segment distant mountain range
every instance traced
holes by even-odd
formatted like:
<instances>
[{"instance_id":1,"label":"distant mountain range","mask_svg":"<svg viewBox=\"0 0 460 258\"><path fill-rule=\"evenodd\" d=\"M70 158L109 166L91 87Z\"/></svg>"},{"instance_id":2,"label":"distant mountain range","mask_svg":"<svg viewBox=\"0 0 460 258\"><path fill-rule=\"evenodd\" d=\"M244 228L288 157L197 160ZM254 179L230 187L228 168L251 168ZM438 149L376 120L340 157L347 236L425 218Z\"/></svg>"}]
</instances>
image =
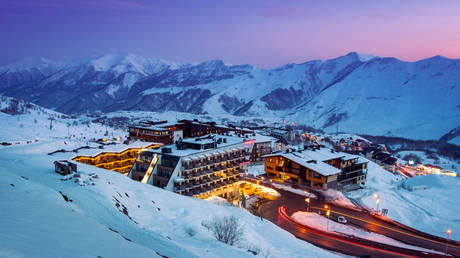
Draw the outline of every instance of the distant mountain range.
<instances>
[{"instance_id":1,"label":"distant mountain range","mask_svg":"<svg viewBox=\"0 0 460 258\"><path fill-rule=\"evenodd\" d=\"M405 137L415 139L438 139L460 126L460 59L450 59L438 56L414 62L406 62L393 58L384 58L352 52L347 55L325 61L315 60L299 64L289 64L272 69L262 69L247 65L226 65L222 60L213 60L198 64L176 63L124 53L96 56L83 59L63 61L52 61L44 59L25 59L0 67L0 94L26 100L67 114L80 112L132 110L164 111L173 110L201 114L217 115L228 114L243 116L269 116L318 128L329 132L342 131L346 132Z\"/></svg>"}]
</instances>

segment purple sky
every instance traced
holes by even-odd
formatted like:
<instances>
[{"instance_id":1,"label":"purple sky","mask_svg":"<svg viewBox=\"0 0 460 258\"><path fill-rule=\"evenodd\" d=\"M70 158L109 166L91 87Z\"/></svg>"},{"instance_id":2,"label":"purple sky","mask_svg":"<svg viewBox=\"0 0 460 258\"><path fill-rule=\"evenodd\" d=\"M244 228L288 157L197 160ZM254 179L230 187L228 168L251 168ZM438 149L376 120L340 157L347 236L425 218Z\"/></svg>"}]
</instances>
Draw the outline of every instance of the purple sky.
<instances>
[{"instance_id":1,"label":"purple sky","mask_svg":"<svg viewBox=\"0 0 460 258\"><path fill-rule=\"evenodd\" d=\"M229 63L236 64L248 63L260 67L272 67L292 62L303 62L308 60L333 58L354 51L383 56L392 56L405 60L416 60L439 54L452 58L460 58L460 0L431 1L417 0L354 1L350 0L309 1L269 0L211 0L207 1L195 0L173 1L138 0L134 1L122 0L0 0L0 64L24 57L44 57L52 59L62 59L117 52L130 52L145 56L184 62L198 62L211 59L222 59Z\"/></svg>"}]
</instances>

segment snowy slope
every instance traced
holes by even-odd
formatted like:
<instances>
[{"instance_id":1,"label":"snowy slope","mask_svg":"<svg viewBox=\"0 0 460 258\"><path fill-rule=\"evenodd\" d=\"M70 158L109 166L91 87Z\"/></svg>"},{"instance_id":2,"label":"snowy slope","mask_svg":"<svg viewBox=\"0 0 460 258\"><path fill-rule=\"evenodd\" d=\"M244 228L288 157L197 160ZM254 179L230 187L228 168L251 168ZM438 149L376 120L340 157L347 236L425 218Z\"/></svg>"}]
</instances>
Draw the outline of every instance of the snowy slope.
<instances>
[{"instance_id":1,"label":"snowy slope","mask_svg":"<svg viewBox=\"0 0 460 258\"><path fill-rule=\"evenodd\" d=\"M79 164L80 179L72 178L63 181L61 176L54 173L52 165L53 157L41 153L40 144L27 145L30 154L15 153L14 147L0 149L0 172L2 176L0 180L0 199L3 207L0 211L0 255L11 256L82 257L128 257L146 257L160 255L171 257L254 257L247 250L256 248L275 257L317 256L329 257L333 255L298 239L269 222L263 221L247 212L236 207L220 206L202 200L181 196L155 187L131 180L120 174L89 166ZM239 222L243 224L245 230L244 241L233 247L220 243L201 225L201 221L229 214L237 216ZM59 192L72 200L67 203ZM122 212L125 206L127 216Z\"/></svg>"},{"instance_id":2,"label":"snowy slope","mask_svg":"<svg viewBox=\"0 0 460 258\"><path fill-rule=\"evenodd\" d=\"M23 144L27 142L42 141L49 141L53 139L61 139L67 143L76 142L83 142L95 138L123 137L126 133L121 130L108 127L98 123L93 123L85 116L72 118L66 115L26 102L7 97L0 96L0 142L9 142ZM53 119L51 124L49 119Z\"/></svg>"},{"instance_id":3,"label":"snowy slope","mask_svg":"<svg viewBox=\"0 0 460 258\"><path fill-rule=\"evenodd\" d=\"M420 176L405 180L400 176L396 176L381 168L373 162L369 162L367 180L364 189L354 191L347 194L350 197L370 208L376 209L376 200L373 195L377 193L380 197L380 209L384 208L388 209L388 217L414 228L425 232L444 237L448 228L455 232L460 232L460 224L458 220L458 214L460 211L457 198L460 193L460 178L436 175ZM451 234L452 239L460 240L460 234ZM418 186L419 190L412 191L408 190L409 186Z\"/></svg>"},{"instance_id":4,"label":"snowy slope","mask_svg":"<svg viewBox=\"0 0 460 258\"><path fill-rule=\"evenodd\" d=\"M89 137L102 138L107 131L116 136L124 136L125 132L87 121L85 117L75 118L63 118L59 113L44 109L36 110L32 104L31 108L25 108L23 114L11 115L0 112L0 141L13 142L8 146L0 145L0 200L2 207L0 211L0 257L157 257L163 255L170 257L255 257L249 250L260 252L258 256L283 257L335 257L336 255L320 249L300 240L268 221L263 221L244 210L231 206L219 206L207 201L178 195L171 192L135 181L117 173L78 163L79 177L63 177L54 172L53 160L68 159L78 154L73 152L59 153L52 156L45 154L60 149L69 150L86 145ZM244 239L234 246L229 246L217 241L200 223L216 217L214 216L235 215L244 228ZM55 118L52 131L49 128L49 118L51 115ZM106 151L111 148L124 148L123 144L104 147ZM94 148L94 153L102 151ZM69 139L68 127L71 135Z\"/></svg>"}]
</instances>

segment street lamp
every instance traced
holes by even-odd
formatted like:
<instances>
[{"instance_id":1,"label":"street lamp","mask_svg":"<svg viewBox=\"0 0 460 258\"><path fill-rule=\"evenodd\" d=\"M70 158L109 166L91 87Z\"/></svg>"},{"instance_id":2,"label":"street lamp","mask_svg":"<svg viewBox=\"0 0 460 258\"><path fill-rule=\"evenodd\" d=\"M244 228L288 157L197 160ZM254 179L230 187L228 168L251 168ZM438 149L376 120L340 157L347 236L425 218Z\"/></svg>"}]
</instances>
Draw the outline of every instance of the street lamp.
<instances>
[{"instance_id":1,"label":"street lamp","mask_svg":"<svg viewBox=\"0 0 460 258\"><path fill-rule=\"evenodd\" d=\"M374 194L374 198L378 199L376 200L377 208L377 212L379 212L379 210L380 196L378 194Z\"/></svg>"},{"instance_id":2,"label":"street lamp","mask_svg":"<svg viewBox=\"0 0 460 258\"><path fill-rule=\"evenodd\" d=\"M272 186L272 181L274 180L270 179L270 188L274 188Z\"/></svg>"},{"instance_id":3,"label":"street lamp","mask_svg":"<svg viewBox=\"0 0 460 258\"><path fill-rule=\"evenodd\" d=\"M326 209L327 223L327 231L329 231L328 228L330 218L331 208L327 206L329 205L325 205L324 208Z\"/></svg>"},{"instance_id":4,"label":"street lamp","mask_svg":"<svg viewBox=\"0 0 460 258\"><path fill-rule=\"evenodd\" d=\"M447 232L447 237L446 246L445 253L447 253L448 247L448 243L449 237L451 233L451 229L448 229Z\"/></svg>"},{"instance_id":5,"label":"street lamp","mask_svg":"<svg viewBox=\"0 0 460 258\"><path fill-rule=\"evenodd\" d=\"M308 206L307 207L307 212L309 212L310 201L310 197L306 197L308 198L305 198L305 202L306 202Z\"/></svg>"}]
</instances>

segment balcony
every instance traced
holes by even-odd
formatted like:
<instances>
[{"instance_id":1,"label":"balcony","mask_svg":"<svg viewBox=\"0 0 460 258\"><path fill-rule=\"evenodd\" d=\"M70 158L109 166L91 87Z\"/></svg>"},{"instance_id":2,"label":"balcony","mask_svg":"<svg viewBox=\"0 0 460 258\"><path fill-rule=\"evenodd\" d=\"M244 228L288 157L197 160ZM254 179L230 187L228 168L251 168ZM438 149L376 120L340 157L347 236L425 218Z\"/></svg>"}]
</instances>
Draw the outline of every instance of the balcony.
<instances>
[{"instance_id":1,"label":"balcony","mask_svg":"<svg viewBox=\"0 0 460 258\"><path fill-rule=\"evenodd\" d=\"M175 191L184 191L188 188L184 185L179 185L181 186L175 186Z\"/></svg>"},{"instance_id":2,"label":"balcony","mask_svg":"<svg viewBox=\"0 0 460 258\"><path fill-rule=\"evenodd\" d=\"M363 164L358 164L360 165L354 165L346 167L342 169L342 172L349 173L355 171L364 170L363 168Z\"/></svg>"},{"instance_id":3,"label":"balcony","mask_svg":"<svg viewBox=\"0 0 460 258\"><path fill-rule=\"evenodd\" d=\"M348 180L353 179L360 176L366 175L366 173L361 172L363 171L357 171L359 172L354 172L346 174L342 173L341 175L340 173L337 180L340 182L340 181L344 181Z\"/></svg>"}]
</instances>

